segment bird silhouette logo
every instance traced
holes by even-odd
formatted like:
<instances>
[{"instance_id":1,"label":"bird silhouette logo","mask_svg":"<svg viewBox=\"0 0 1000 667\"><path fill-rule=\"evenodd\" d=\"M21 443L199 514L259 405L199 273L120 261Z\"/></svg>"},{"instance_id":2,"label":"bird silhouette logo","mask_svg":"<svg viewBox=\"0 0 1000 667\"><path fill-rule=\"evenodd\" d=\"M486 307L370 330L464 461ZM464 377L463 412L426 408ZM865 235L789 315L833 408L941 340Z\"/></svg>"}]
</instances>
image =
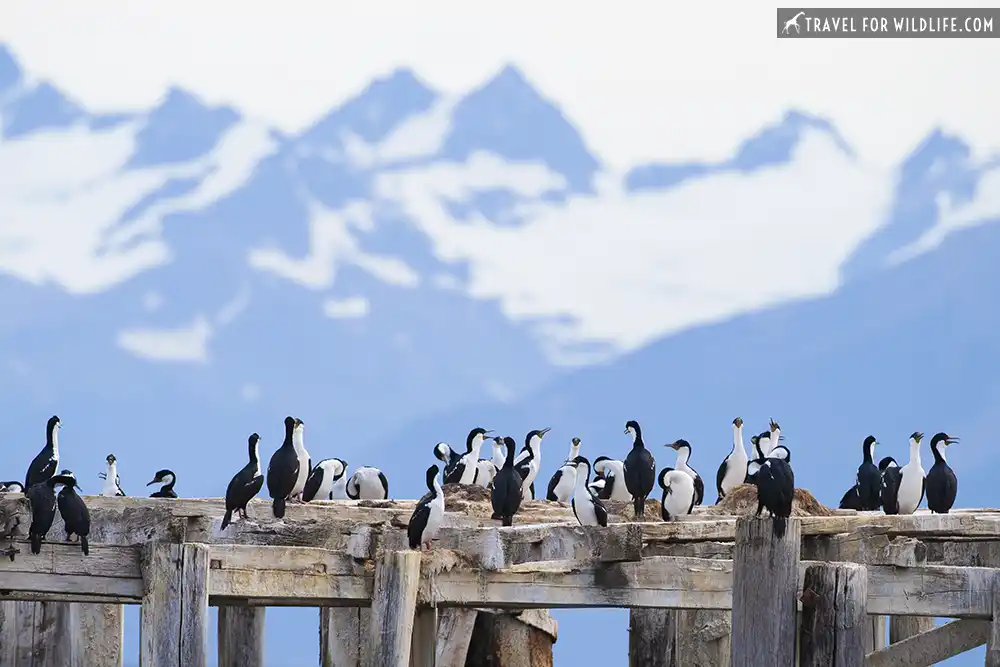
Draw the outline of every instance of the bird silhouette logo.
<instances>
[{"instance_id":1,"label":"bird silhouette logo","mask_svg":"<svg viewBox=\"0 0 1000 667\"><path fill-rule=\"evenodd\" d=\"M791 18L785 22L782 30L782 34L790 34L790 29L794 28L797 34L801 34L801 30L798 19L806 15L804 11L800 11Z\"/></svg>"}]
</instances>

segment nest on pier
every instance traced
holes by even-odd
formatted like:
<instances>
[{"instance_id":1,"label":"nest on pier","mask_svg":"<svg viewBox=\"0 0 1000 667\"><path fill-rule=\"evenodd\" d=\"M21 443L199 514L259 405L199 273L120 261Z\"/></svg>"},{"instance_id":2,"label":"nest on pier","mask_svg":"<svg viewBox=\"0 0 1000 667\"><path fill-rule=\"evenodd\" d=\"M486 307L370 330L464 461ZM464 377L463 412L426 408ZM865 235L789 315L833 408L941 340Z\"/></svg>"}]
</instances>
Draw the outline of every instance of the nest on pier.
<instances>
[{"instance_id":1,"label":"nest on pier","mask_svg":"<svg viewBox=\"0 0 1000 667\"><path fill-rule=\"evenodd\" d=\"M757 508L758 499L756 486L752 484L744 484L737 487L724 498L722 502L705 508L704 512L721 515L743 515L755 513ZM792 516L834 516L834 511L821 503L808 491L804 489L796 488L793 495Z\"/></svg>"}]
</instances>

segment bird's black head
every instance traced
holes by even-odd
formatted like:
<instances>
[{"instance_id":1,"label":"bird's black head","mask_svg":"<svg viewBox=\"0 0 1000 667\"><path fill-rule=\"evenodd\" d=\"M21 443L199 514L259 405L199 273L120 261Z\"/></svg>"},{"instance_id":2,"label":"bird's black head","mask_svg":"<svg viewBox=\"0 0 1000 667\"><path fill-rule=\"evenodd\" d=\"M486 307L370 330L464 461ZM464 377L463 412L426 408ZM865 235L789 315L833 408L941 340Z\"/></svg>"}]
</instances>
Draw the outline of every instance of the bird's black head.
<instances>
[{"instance_id":1,"label":"bird's black head","mask_svg":"<svg viewBox=\"0 0 1000 667\"><path fill-rule=\"evenodd\" d=\"M581 439L578 437L573 437L571 440L572 445L577 446L581 445Z\"/></svg>"},{"instance_id":2,"label":"bird's black head","mask_svg":"<svg viewBox=\"0 0 1000 667\"><path fill-rule=\"evenodd\" d=\"M692 450L689 442L683 439L680 439L672 443L664 445L678 451L683 449Z\"/></svg>"},{"instance_id":3,"label":"bird's black head","mask_svg":"<svg viewBox=\"0 0 1000 667\"><path fill-rule=\"evenodd\" d=\"M53 476L50 480L50 482L53 486L58 485L63 485L72 488L80 488L78 484L74 473L68 469L64 469L57 475Z\"/></svg>"},{"instance_id":4,"label":"bird's black head","mask_svg":"<svg viewBox=\"0 0 1000 667\"><path fill-rule=\"evenodd\" d=\"M658 485L663 489L667 489L665 481L666 475L674 469L670 467L664 467L660 472L658 476Z\"/></svg>"},{"instance_id":5,"label":"bird's black head","mask_svg":"<svg viewBox=\"0 0 1000 667\"><path fill-rule=\"evenodd\" d=\"M503 442L508 451L512 448L516 448L516 442L511 436L506 436L503 438Z\"/></svg>"},{"instance_id":6,"label":"bird's black head","mask_svg":"<svg viewBox=\"0 0 1000 667\"><path fill-rule=\"evenodd\" d=\"M733 425L739 428L743 426L743 421L741 417L736 417L733 421Z\"/></svg>"},{"instance_id":7,"label":"bird's black head","mask_svg":"<svg viewBox=\"0 0 1000 667\"><path fill-rule=\"evenodd\" d=\"M758 440L770 439L771 435L770 431L762 431L758 436Z\"/></svg>"},{"instance_id":8,"label":"bird's black head","mask_svg":"<svg viewBox=\"0 0 1000 667\"><path fill-rule=\"evenodd\" d=\"M286 436L290 436L296 424L296 419L290 416L286 416L284 420L284 424L285 428Z\"/></svg>"},{"instance_id":9,"label":"bird's black head","mask_svg":"<svg viewBox=\"0 0 1000 667\"><path fill-rule=\"evenodd\" d=\"M47 433L51 434L54 430L61 427L61 421L59 417L54 415L48 419L47 424Z\"/></svg>"},{"instance_id":10,"label":"bird's black head","mask_svg":"<svg viewBox=\"0 0 1000 667\"><path fill-rule=\"evenodd\" d=\"M770 417L769 422L769 428L772 433L780 430L780 427L778 423Z\"/></svg>"},{"instance_id":11,"label":"bird's black head","mask_svg":"<svg viewBox=\"0 0 1000 667\"><path fill-rule=\"evenodd\" d=\"M948 435L947 433L939 432L932 437L931 443L931 447L938 447L940 444L949 445L955 444L960 439L957 437Z\"/></svg>"},{"instance_id":12,"label":"bird's black head","mask_svg":"<svg viewBox=\"0 0 1000 667\"><path fill-rule=\"evenodd\" d=\"M168 484L175 481L175 475L170 469L163 469L158 471L157 471L153 479L145 485L148 486L155 484Z\"/></svg>"},{"instance_id":13,"label":"bird's black head","mask_svg":"<svg viewBox=\"0 0 1000 667\"><path fill-rule=\"evenodd\" d=\"M471 449L476 438L484 439L488 433L492 431L480 427L472 428L467 437L467 448Z\"/></svg>"},{"instance_id":14,"label":"bird's black head","mask_svg":"<svg viewBox=\"0 0 1000 667\"><path fill-rule=\"evenodd\" d=\"M116 463L116 458L113 454L109 454L106 458L106 462L110 465Z\"/></svg>"},{"instance_id":15,"label":"bird's black head","mask_svg":"<svg viewBox=\"0 0 1000 667\"><path fill-rule=\"evenodd\" d=\"M429 489L433 489L434 483L436 478L440 471L439 467L436 465L431 465L426 472L426 484Z\"/></svg>"},{"instance_id":16,"label":"bird's black head","mask_svg":"<svg viewBox=\"0 0 1000 667\"><path fill-rule=\"evenodd\" d=\"M500 436L494 436L493 439L496 444L500 446L504 445L504 438Z\"/></svg>"},{"instance_id":17,"label":"bird's black head","mask_svg":"<svg viewBox=\"0 0 1000 667\"><path fill-rule=\"evenodd\" d=\"M877 439L872 435L868 435L865 439L863 444L866 449L872 445L877 444Z\"/></svg>"},{"instance_id":18,"label":"bird's black head","mask_svg":"<svg viewBox=\"0 0 1000 667\"><path fill-rule=\"evenodd\" d=\"M633 434L634 437L641 436L641 428L636 420L630 420L626 422L624 432Z\"/></svg>"},{"instance_id":19,"label":"bird's black head","mask_svg":"<svg viewBox=\"0 0 1000 667\"><path fill-rule=\"evenodd\" d=\"M536 437L540 440L551 430L550 426L542 429L529 431L526 436L525 441L526 446L530 444L535 437Z\"/></svg>"},{"instance_id":20,"label":"bird's black head","mask_svg":"<svg viewBox=\"0 0 1000 667\"><path fill-rule=\"evenodd\" d=\"M752 435L750 438L751 444L755 446L755 447L759 444L760 436L758 435Z\"/></svg>"},{"instance_id":21,"label":"bird's black head","mask_svg":"<svg viewBox=\"0 0 1000 667\"><path fill-rule=\"evenodd\" d=\"M304 426L304 421L299 418L295 418L294 421L294 425L298 427L303 426Z\"/></svg>"},{"instance_id":22,"label":"bird's black head","mask_svg":"<svg viewBox=\"0 0 1000 667\"><path fill-rule=\"evenodd\" d=\"M894 458L890 456L887 456L879 461L878 466L880 472L883 472L890 467L898 467L898 465Z\"/></svg>"},{"instance_id":23,"label":"bird's black head","mask_svg":"<svg viewBox=\"0 0 1000 667\"><path fill-rule=\"evenodd\" d=\"M248 443L250 447L257 445L260 439L259 434L255 432L250 435L248 439Z\"/></svg>"},{"instance_id":24,"label":"bird's black head","mask_svg":"<svg viewBox=\"0 0 1000 667\"><path fill-rule=\"evenodd\" d=\"M335 481L338 480L345 475L348 467L348 463L344 460L336 457L331 460L339 463L341 467L340 472L334 477Z\"/></svg>"},{"instance_id":25,"label":"bird's black head","mask_svg":"<svg viewBox=\"0 0 1000 667\"><path fill-rule=\"evenodd\" d=\"M911 434L910 439L914 440L915 442L919 444L922 440L924 436L924 434L916 431Z\"/></svg>"},{"instance_id":26,"label":"bird's black head","mask_svg":"<svg viewBox=\"0 0 1000 667\"><path fill-rule=\"evenodd\" d=\"M590 466L590 462L586 457L582 456L576 456L572 461L573 464L577 466L586 466L589 470Z\"/></svg>"}]
</instances>

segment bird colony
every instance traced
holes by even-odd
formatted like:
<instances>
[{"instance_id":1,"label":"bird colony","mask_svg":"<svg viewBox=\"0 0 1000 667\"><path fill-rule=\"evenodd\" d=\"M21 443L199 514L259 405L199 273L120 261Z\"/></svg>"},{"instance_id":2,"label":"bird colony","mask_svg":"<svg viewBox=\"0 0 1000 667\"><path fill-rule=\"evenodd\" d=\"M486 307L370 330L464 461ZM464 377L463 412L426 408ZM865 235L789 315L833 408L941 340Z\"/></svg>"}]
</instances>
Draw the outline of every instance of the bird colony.
<instances>
[{"instance_id":1,"label":"bird colony","mask_svg":"<svg viewBox=\"0 0 1000 667\"><path fill-rule=\"evenodd\" d=\"M644 519L646 498L660 486L662 521L672 521L689 514L704 501L704 480L691 465L693 446L683 438L664 446L676 451L675 464L658 472L638 421L628 420L623 431L633 443L621 460L599 455L592 462L581 454L581 438L572 437L568 455L548 481L544 499L572 507L576 519L584 526L607 526L606 500L631 502L637 519ZM492 431L477 427L469 432L462 452L441 441L433 447L433 456L443 464L443 471L436 463L426 469L427 493L417 502L407 529L411 549L429 549L442 523L445 508L443 484L473 485L489 489L494 520L511 527L523 500L535 500L542 457L542 444L550 428L529 431L520 450L512 436L491 436ZM349 475L347 462L336 457L314 463L304 444L304 422L288 415L284 421L284 443L271 455L265 475L260 465L259 434L249 435L246 465L233 476L226 489L223 531L236 518L246 519L246 506L266 484L275 519L283 519L287 502L304 503L316 500L386 500L390 496L387 476L376 467L362 466ZM853 484L840 501L841 509L884 510L886 514L913 514L926 495L928 509L935 513L949 513L957 496L957 479L946 459L946 449L959 439L942 432L931 437L930 447L934 462L926 474L921 461L922 433L916 432L909 437L909 461L902 467L889 455L875 464L876 438L867 436L862 443L862 459ZM743 484L756 486L758 517L765 508L774 519L774 532L780 536L791 513L795 486L790 454L778 423L771 419L767 430L750 436L752 457L744 445L743 420L738 417L732 421L733 446L716 473L717 503ZM88 554L89 513L72 470L60 469L59 418L53 415L46 424L46 444L29 465L23 482L0 482L0 492L24 493L32 509L29 536L32 552L38 554L58 510L66 527L66 541L78 541L84 555ZM165 469L157 471L147 486L160 485L150 497L177 498L175 472ZM108 455L101 496L124 496L117 470L116 456ZM490 443L491 456L480 458L485 443Z\"/></svg>"}]
</instances>

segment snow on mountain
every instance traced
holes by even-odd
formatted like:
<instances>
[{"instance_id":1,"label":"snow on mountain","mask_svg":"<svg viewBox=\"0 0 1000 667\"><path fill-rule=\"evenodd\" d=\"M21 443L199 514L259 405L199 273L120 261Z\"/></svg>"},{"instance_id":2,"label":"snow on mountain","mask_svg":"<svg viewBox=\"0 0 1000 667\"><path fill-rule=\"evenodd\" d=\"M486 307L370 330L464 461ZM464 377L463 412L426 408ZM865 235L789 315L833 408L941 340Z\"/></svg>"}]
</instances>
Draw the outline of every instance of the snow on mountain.
<instances>
[{"instance_id":1,"label":"snow on mountain","mask_svg":"<svg viewBox=\"0 0 1000 667\"><path fill-rule=\"evenodd\" d=\"M625 418L646 420L650 432L704 442L703 468L723 455L719 423L779 416L789 436L810 442L796 453L797 474L810 481L809 465L851 468L857 429L910 433L912 418L941 419L972 443L988 433L995 366L990 302L997 217L1000 163L975 161L961 138L934 131L896 171L866 165L829 120L794 109L740 144L721 162L638 165L623 174L607 168L566 116L513 67L506 67L478 88L456 98L439 94L408 69L389 73L294 136L233 109L209 106L183 89L168 89L154 109L95 115L27 71L0 45L0 338L1 468L16 477L41 443L42 426L52 412L63 418L63 453L90 493L107 452L115 451L125 491L137 494L151 470L171 466L184 496L219 495L240 462L248 432L261 432L265 454L280 441L280 421L289 412L307 421L311 450L384 467L400 495L416 495L434 441L459 442L474 423L516 434L542 425L611 453ZM268 653L294 660L314 660L315 613L280 610L271 615ZM972 463L991 460L988 451L969 444L967 459L955 455L965 498L984 498ZM559 659L571 660L583 634L604 613L577 615L560 630ZM625 653L622 635L587 653L616 665ZM829 503L841 485L817 476L815 486Z\"/></svg>"}]
</instances>

